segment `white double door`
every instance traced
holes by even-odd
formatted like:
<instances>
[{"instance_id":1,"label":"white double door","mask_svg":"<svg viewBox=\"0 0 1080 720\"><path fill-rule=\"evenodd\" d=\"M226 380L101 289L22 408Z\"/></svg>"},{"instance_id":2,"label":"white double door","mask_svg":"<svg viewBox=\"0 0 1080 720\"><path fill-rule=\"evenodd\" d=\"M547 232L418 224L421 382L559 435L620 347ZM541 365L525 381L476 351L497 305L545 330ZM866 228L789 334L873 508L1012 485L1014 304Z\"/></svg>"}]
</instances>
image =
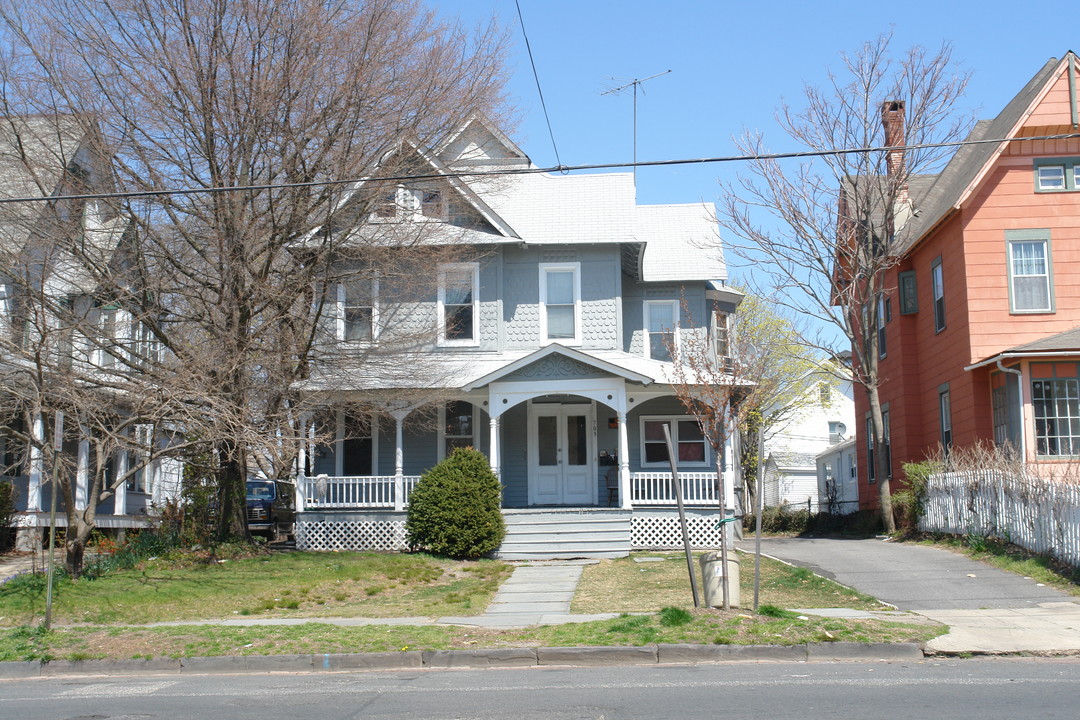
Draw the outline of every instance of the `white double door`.
<instances>
[{"instance_id":1,"label":"white double door","mask_svg":"<svg viewBox=\"0 0 1080 720\"><path fill-rule=\"evenodd\" d=\"M531 404L529 419L529 503L535 505L592 505L596 503L595 429L593 405L587 404Z\"/></svg>"}]
</instances>

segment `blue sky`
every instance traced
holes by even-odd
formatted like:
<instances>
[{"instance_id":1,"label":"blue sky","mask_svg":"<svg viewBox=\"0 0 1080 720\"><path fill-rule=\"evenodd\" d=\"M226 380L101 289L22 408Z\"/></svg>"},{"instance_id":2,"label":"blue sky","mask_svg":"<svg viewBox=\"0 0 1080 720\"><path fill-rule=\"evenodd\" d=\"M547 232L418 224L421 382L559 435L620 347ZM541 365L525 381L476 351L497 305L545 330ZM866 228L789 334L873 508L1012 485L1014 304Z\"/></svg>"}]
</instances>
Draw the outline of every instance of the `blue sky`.
<instances>
[{"instance_id":1,"label":"blue sky","mask_svg":"<svg viewBox=\"0 0 1080 720\"><path fill-rule=\"evenodd\" d=\"M1012 3L915 0L901 3L831 0L824 2L758 2L661 0L519 0L562 164L569 165L631 161L632 155L632 96L601 95L607 88L670 69L672 73L645 83L638 99L638 159L642 161L736 155L732 137L747 129L762 131L773 150L797 149L774 124L775 111L784 99L798 107L803 85L823 85L829 68L840 68L839 54L891 30L897 52L917 44L933 49L950 41L955 60L972 73L964 110L975 110L979 117L993 117L1047 60L1077 46L1076 11L1042 12ZM514 0L430 0L439 11L473 23L494 13L512 28L511 79L509 89L520 112L520 126L511 135L540 167L556 163L517 17ZM675 203L717 199L719 177L729 177L738 169L731 165L697 165L638 170L638 203Z\"/></svg>"}]
</instances>

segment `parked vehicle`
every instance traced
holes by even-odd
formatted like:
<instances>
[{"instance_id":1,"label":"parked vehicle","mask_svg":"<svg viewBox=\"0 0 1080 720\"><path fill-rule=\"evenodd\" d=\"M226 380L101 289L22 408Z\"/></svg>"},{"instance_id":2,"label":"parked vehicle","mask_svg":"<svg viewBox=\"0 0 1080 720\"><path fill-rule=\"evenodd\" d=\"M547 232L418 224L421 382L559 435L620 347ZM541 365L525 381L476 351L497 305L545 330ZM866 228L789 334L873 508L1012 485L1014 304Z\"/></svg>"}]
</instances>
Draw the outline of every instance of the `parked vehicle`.
<instances>
[{"instance_id":1,"label":"parked vehicle","mask_svg":"<svg viewBox=\"0 0 1080 720\"><path fill-rule=\"evenodd\" d=\"M247 484L246 496L247 520L248 528L251 533L265 535L269 541L294 538L295 506L294 508L295 487L292 482L258 479L248 479Z\"/></svg>"}]
</instances>

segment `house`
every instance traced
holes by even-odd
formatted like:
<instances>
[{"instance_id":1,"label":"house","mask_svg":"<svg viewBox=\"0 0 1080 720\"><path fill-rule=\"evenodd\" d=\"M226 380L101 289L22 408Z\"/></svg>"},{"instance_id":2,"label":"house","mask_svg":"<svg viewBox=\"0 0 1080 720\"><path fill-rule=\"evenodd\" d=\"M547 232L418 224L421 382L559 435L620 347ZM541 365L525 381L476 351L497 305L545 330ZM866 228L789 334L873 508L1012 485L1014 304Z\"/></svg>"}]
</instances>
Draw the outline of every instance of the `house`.
<instances>
[{"instance_id":1,"label":"house","mask_svg":"<svg viewBox=\"0 0 1080 720\"><path fill-rule=\"evenodd\" d=\"M961 146L938 176L911 178L910 188L915 213L905 228L895 267L889 271L884 287L893 289L882 305L884 344L880 351L881 402L887 434L886 446L874 449L865 392L857 393L859 497L865 507L876 505L875 481L884 476L900 477L902 461L919 461L941 449L984 441L1013 448L1034 469L1047 473L1075 461L1080 449L1080 286L1074 280L1080 271L1080 62L1072 51L1048 61L994 119L977 122L968 140L985 142Z\"/></svg>"},{"instance_id":2,"label":"house","mask_svg":"<svg viewBox=\"0 0 1080 720\"><path fill-rule=\"evenodd\" d=\"M403 304L373 265L368 279L351 280L338 289L326 340L337 348L298 388L310 410L304 420L308 438L298 464L297 547L401 549L408 494L423 472L460 445L484 451L501 482L509 534L499 554L507 558L625 554L632 548L680 545L663 425L670 427L696 545L704 547L718 543L717 470L726 478L724 505L733 507L734 466L730 440L718 456L676 396L672 385L679 342L691 334L707 339L722 363L727 353L727 321L743 296L725 285L727 275L712 209L704 204L638 206L631 173L568 175L539 172L517 145L483 118L474 118L438 148L402 147L418 180L378 186L372 213L357 231L364 242L393 226L409 230L423 224L435 242L456 247L460 254L422 277L420 295ZM409 348L379 349L416 329Z\"/></svg>"},{"instance_id":3,"label":"house","mask_svg":"<svg viewBox=\"0 0 1080 720\"><path fill-rule=\"evenodd\" d=\"M98 298L89 265L111 262L125 234L127 220L107 202L55 199L48 202L9 202L0 207L0 376L0 481L11 482L15 493L17 542L23 550L41 546L43 528L48 527L54 482L45 451L53 445L53 427L64 428L59 468L71 478L76 509L85 511L90 500L91 476L101 466L111 478L131 476L96 507L96 527L119 530L146 526L154 507L177 492L179 469L175 462L162 460L141 464L129 449L97 462L93 430L69 414L65 423L57 413L80 397L118 417L124 414L125 403L119 393L93 389L118 364L116 339L135 341L120 309ZM54 198L109 189L109 173L92 132L75 116L0 117L0 198ZM63 494L57 492L57 525L66 526ZM158 441L138 426L136 447Z\"/></svg>"},{"instance_id":4,"label":"house","mask_svg":"<svg viewBox=\"0 0 1080 720\"><path fill-rule=\"evenodd\" d=\"M785 413L779 423L770 428L764 441L763 453L766 463L764 470L763 500L765 507L780 506L794 509L807 508L813 513L832 505L835 510L839 501L831 487L820 483L818 458L838 444L845 442L855 429L854 393L853 384L849 377L838 379L835 373L843 371L830 362L810 373L800 383L806 387L805 396L795 403L791 412Z\"/></svg>"}]
</instances>

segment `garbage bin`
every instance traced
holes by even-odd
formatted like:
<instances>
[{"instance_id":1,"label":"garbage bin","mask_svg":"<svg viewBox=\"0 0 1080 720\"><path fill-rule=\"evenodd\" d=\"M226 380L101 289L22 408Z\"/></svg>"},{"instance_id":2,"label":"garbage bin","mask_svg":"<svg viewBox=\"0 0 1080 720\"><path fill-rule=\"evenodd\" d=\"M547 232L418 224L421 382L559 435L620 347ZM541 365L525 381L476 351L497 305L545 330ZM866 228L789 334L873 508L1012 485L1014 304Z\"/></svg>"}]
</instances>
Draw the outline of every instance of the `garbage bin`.
<instances>
[{"instance_id":1,"label":"garbage bin","mask_svg":"<svg viewBox=\"0 0 1080 720\"><path fill-rule=\"evenodd\" d=\"M723 587L724 567L720 550L702 553L699 559L703 580L705 606L723 608ZM728 591L730 607L735 608L740 606L739 577L739 561L735 550L728 551L727 573L730 578Z\"/></svg>"}]
</instances>

